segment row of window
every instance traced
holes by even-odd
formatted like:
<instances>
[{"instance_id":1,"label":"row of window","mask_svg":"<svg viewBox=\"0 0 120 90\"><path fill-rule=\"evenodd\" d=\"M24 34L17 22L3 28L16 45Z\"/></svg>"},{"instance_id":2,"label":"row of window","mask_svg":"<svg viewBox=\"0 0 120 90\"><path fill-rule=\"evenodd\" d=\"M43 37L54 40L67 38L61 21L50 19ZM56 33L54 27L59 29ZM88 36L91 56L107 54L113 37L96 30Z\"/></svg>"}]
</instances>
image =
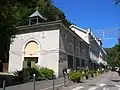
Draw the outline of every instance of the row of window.
<instances>
[{"instance_id":1,"label":"row of window","mask_svg":"<svg viewBox=\"0 0 120 90\"><path fill-rule=\"evenodd\" d=\"M68 68L74 68L74 64L76 68L85 67L88 65L88 61L87 60L81 59L76 57L74 61L73 56L69 55L68 55Z\"/></svg>"},{"instance_id":2,"label":"row of window","mask_svg":"<svg viewBox=\"0 0 120 90\"><path fill-rule=\"evenodd\" d=\"M87 57L87 54L86 53L87 53L87 48L86 48L87 46L85 46L85 44L83 44L84 42L81 41L82 41L76 38L76 39L74 39L74 36L71 35L69 32L66 31L63 31L61 30L61 38L62 40L61 41L63 41L64 44L65 44L65 47L64 48L66 48L69 53L74 54L75 52L76 56L84 56L84 57ZM74 40L76 41L74 42ZM74 45L76 46L74 47ZM75 48L75 50L74 49ZM62 43L62 42L61 42ZM75 44L74 44L75 43ZM61 46L61 45L60 45Z\"/></svg>"}]
</instances>

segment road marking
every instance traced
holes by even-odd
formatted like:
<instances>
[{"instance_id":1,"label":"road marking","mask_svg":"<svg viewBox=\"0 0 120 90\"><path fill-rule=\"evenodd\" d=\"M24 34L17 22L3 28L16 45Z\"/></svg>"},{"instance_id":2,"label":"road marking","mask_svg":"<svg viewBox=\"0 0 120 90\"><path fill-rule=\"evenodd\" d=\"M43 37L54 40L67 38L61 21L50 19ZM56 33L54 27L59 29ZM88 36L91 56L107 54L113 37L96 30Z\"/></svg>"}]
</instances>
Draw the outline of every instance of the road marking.
<instances>
[{"instance_id":1,"label":"road marking","mask_svg":"<svg viewBox=\"0 0 120 90\"><path fill-rule=\"evenodd\" d=\"M53 86L50 86L50 87L43 89L39 89L42 90L47 90L53 88ZM62 84L55 85L54 87L58 87L64 85L64 83L60 83Z\"/></svg>"},{"instance_id":2,"label":"road marking","mask_svg":"<svg viewBox=\"0 0 120 90\"><path fill-rule=\"evenodd\" d=\"M120 85L115 85L115 86L120 88Z\"/></svg>"},{"instance_id":3,"label":"road marking","mask_svg":"<svg viewBox=\"0 0 120 90\"><path fill-rule=\"evenodd\" d=\"M120 90L120 88L117 89Z\"/></svg>"},{"instance_id":4,"label":"road marking","mask_svg":"<svg viewBox=\"0 0 120 90\"><path fill-rule=\"evenodd\" d=\"M119 88L117 89L120 90L120 85L114 85Z\"/></svg>"},{"instance_id":5,"label":"road marking","mask_svg":"<svg viewBox=\"0 0 120 90\"><path fill-rule=\"evenodd\" d=\"M107 84L99 84L101 88L102 87L106 85Z\"/></svg>"},{"instance_id":6,"label":"road marking","mask_svg":"<svg viewBox=\"0 0 120 90\"><path fill-rule=\"evenodd\" d=\"M80 86L76 87L71 90L84 90L84 87Z\"/></svg>"},{"instance_id":7,"label":"road marking","mask_svg":"<svg viewBox=\"0 0 120 90\"><path fill-rule=\"evenodd\" d=\"M91 87L87 90L94 90L98 87Z\"/></svg>"},{"instance_id":8,"label":"road marking","mask_svg":"<svg viewBox=\"0 0 120 90\"><path fill-rule=\"evenodd\" d=\"M104 87L103 90L111 90L107 87Z\"/></svg>"}]
</instances>

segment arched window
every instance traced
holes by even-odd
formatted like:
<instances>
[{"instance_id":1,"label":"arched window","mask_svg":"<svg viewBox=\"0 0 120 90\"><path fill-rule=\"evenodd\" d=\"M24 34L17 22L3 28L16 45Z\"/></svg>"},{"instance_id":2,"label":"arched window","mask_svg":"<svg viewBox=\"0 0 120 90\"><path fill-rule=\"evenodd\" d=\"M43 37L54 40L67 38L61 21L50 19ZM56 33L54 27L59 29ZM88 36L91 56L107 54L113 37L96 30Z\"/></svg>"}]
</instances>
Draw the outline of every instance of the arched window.
<instances>
[{"instance_id":1,"label":"arched window","mask_svg":"<svg viewBox=\"0 0 120 90\"><path fill-rule=\"evenodd\" d=\"M27 43L24 49L25 53L25 55L38 55L38 54L40 50L39 46L35 41L31 41Z\"/></svg>"},{"instance_id":2,"label":"arched window","mask_svg":"<svg viewBox=\"0 0 120 90\"><path fill-rule=\"evenodd\" d=\"M79 56L80 54L80 48L78 47L76 47L76 55Z\"/></svg>"},{"instance_id":3,"label":"arched window","mask_svg":"<svg viewBox=\"0 0 120 90\"><path fill-rule=\"evenodd\" d=\"M74 52L73 45L74 44L70 43L68 45L68 52L73 54Z\"/></svg>"}]
</instances>

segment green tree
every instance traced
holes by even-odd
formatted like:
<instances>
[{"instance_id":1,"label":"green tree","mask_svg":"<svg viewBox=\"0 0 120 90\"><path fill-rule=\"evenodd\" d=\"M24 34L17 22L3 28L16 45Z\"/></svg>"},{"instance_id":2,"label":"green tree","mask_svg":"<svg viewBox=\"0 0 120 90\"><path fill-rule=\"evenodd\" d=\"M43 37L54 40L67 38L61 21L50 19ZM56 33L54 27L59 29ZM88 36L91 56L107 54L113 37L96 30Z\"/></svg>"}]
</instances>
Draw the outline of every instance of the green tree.
<instances>
[{"instance_id":1,"label":"green tree","mask_svg":"<svg viewBox=\"0 0 120 90\"><path fill-rule=\"evenodd\" d=\"M17 4L13 7L15 11L15 17L18 22L15 23L16 26L24 25L28 24L28 21L26 20L29 15L30 15L35 11L36 7L39 7L39 11L42 15L43 17L47 18L46 22L51 21L59 20L63 20L64 23L68 26L71 24L70 21L67 20L65 15L64 14L60 9L55 6L51 0L19 0L21 1L17 2Z\"/></svg>"},{"instance_id":2,"label":"green tree","mask_svg":"<svg viewBox=\"0 0 120 90\"><path fill-rule=\"evenodd\" d=\"M116 5L117 4L120 3L120 0L115 0Z\"/></svg>"},{"instance_id":3,"label":"green tree","mask_svg":"<svg viewBox=\"0 0 120 90\"><path fill-rule=\"evenodd\" d=\"M109 65L113 67L116 66L120 66L120 45L118 44L117 43L114 47L105 49L107 53L107 61Z\"/></svg>"},{"instance_id":4,"label":"green tree","mask_svg":"<svg viewBox=\"0 0 120 90\"><path fill-rule=\"evenodd\" d=\"M6 62L8 58L7 57L7 56L9 52L8 53L9 49L9 45L12 39L10 39L14 37L15 29L13 25L14 23L13 9L11 8L13 4L14 6L14 1L12 0L1 0L0 3L0 31L1 29L0 36L0 60L3 60L1 61Z\"/></svg>"},{"instance_id":5,"label":"green tree","mask_svg":"<svg viewBox=\"0 0 120 90\"><path fill-rule=\"evenodd\" d=\"M120 66L120 35L118 38L118 45L117 43L114 47L106 49L107 53L107 60L108 64L109 64L114 67L115 66ZM120 0L115 0L115 3L118 4L120 3ZM120 31L119 30L119 32L120 32Z\"/></svg>"},{"instance_id":6,"label":"green tree","mask_svg":"<svg viewBox=\"0 0 120 90\"><path fill-rule=\"evenodd\" d=\"M118 38L118 44L115 46L117 51L116 58L116 63L118 63L120 67L120 42Z\"/></svg>"}]
</instances>

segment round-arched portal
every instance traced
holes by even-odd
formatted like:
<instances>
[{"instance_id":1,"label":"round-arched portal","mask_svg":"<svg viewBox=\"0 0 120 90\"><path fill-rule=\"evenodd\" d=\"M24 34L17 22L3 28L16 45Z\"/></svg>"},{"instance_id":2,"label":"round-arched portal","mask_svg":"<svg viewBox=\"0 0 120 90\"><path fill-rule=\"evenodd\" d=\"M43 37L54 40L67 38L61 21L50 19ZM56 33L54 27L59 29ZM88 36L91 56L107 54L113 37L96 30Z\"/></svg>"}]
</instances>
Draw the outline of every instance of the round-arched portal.
<instances>
[{"instance_id":1,"label":"round-arched portal","mask_svg":"<svg viewBox=\"0 0 120 90\"><path fill-rule=\"evenodd\" d=\"M24 55L23 68L30 68L34 67L37 62L38 64L38 59L40 48L37 42L33 41L30 41L25 45L24 50Z\"/></svg>"},{"instance_id":2,"label":"round-arched portal","mask_svg":"<svg viewBox=\"0 0 120 90\"><path fill-rule=\"evenodd\" d=\"M31 56L40 54L39 53L39 51L40 49L38 45L35 41L31 41L27 43L24 49L24 52L25 56L29 56L30 55Z\"/></svg>"}]
</instances>

